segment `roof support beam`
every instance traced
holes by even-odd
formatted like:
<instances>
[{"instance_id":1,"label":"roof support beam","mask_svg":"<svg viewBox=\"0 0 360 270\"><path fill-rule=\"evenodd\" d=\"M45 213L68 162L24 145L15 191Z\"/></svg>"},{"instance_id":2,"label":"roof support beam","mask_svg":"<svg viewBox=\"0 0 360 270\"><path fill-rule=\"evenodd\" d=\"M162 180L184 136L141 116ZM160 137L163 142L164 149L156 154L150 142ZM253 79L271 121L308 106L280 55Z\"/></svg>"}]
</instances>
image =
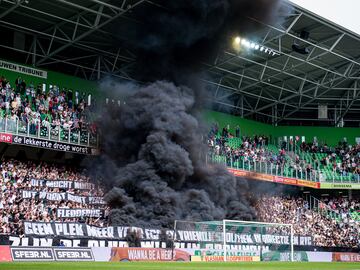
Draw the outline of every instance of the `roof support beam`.
<instances>
[{"instance_id":1,"label":"roof support beam","mask_svg":"<svg viewBox=\"0 0 360 270\"><path fill-rule=\"evenodd\" d=\"M294 110L290 112L284 116L280 119L279 118L278 123L300 110L303 107L311 103L320 97L323 96L332 90L332 87L335 86L339 85L344 80L339 81L341 82L335 83L337 84L331 86L325 91L318 95L318 96L311 99L306 102L302 105L302 107L299 106Z\"/></svg>"},{"instance_id":2,"label":"roof support beam","mask_svg":"<svg viewBox=\"0 0 360 270\"><path fill-rule=\"evenodd\" d=\"M353 98L352 96L351 100L347 106L342 114L336 119L335 126L339 126L338 125L343 118L348 112L349 111L356 100L359 99L360 95L360 91L358 87L358 82L356 81L355 80L354 85Z\"/></svg>"},{"instance_id":3,"label":"roof support beam","mask_svg":"<svg viewBox=\"0 0 360 270\"><path fill-rule=\"evenodd\" d=\"M262 107L257 110L256 113L259 111L269 108L275 105L280 103L280 104L288 101L299 96L299 94L297 93L289 96L286 96L283 98L276 101L274 102L276 103L269 104ZM314 89L318 89L320 86L325 87L329 82L330 81L326 82L325 81L327 74L323 77L323 78L321 82L320 81L321 85L316 86L309 89L307 89L302 92L304 97L304 94L313 91ZM309 100L316 100L317 96L314 96L314 97ZM334 80L338 80L340 79L344 80L343 78L339 77L338 78ZM250 114L246 115L244 116L249 116Z\"/></svg>"},{"instance_id":4,"label":"roof support beam","mask_svg":"<svg viewBox=\"0 0 360 270\"><path fill-rule=\"evenodd\" d=\"M128 10L124 10L119 12L114 16L99 24L95 26L91 29L85 32L71 41L52 52L37 62L37 65L42 63L43 62L48 58L53 56L67 48L71 46L75 43L81 40L91 34L98 29L99 29L106 25L125 14ZM145 1L146 0L139 0L139 1L135 3L131 6L131 10L137 6Z\"/></svg>"},{"instance_id":5,"label":"roof support beam","mask_svg":"<svg viewBox=\"0 0 360 270\"><path fill-rule=\"evenodd\" d=\"M66 1L67 0L55 0L62 3L79 9L82 10L98 15L102 16L109 19L112 17L110 15L104 14L101 12L100 14L100 12L75 3Z\"/></svg>"},{"instance_id":6,"label":"roof support beam","mask_svg":"<svg viewBox=\"0 0 360 270\"><path fill-rule=\"evenodd\" d=\"M335 48L345 35L345 33L344 33L342 34L341 34L337 40L336 40L332 46L331 45L330 51L334 51L332 50L335 49Z\"/></svg>"},{"instance_id":7,"label":"roof support beam","mask_svg":"<svg viewBox=\"0 0 360 270\"><path fill-rule=\"evenodd\" d=\"M301 17L303 15L302 11L300 14L298 14L286 30L285 33L289 33L291 30L295 25Z\"/></svg>"},{"instance_id":8,"label":"roof support beam","mask_svg":"<svg viewBox=\"0 0 360 270\"><path fill-rule=\"evenodd\" d=\"M89 0L91 1L107 7L114 10L119 11L123 10L123 8L113 5L103 1L97 0ZM123 4L122 5L123 7Z\"/></svg>"},{"instance_id":9,"label":"roof support beam","mask_svg":"<svg viewBox=\"0 0 360 270\"><path fill-rule=\"evenodd\" d=\"M318 45L308 40L306 40L300 37L290 33L286 33L286 31L272 25L265 23L254 18L249 18L261 24L279 32L287 35L302 42L317 48L328 52L336 56L360 66L360 62L354 60L341 54L340 54Z\"/></svg>"},{"instance_id":10,"label":"roof support beam","mask_svg":"<svg viewBox=\"0 0 360 270\"><path fill-rule=\"evenodd\" d=\"M21 5L24 1L25 0L16 0L13 2L13 6L9 8L2 13L0 15L0 19L4 17L13 11Z\"/></svg>"},{"instance_id":11,"label":"roof support beam","mask_svg":"<svg viewBox=\"0 0 360 270\"><path fill-rule=\"evenodd\" d=\"M73 63L63 59L48 58L55 61L53 62L56 63L63 63L71 66L78 67L85 73L85 70L93 71L95 69L93 68L81 65L77 63ZM28 51L17 49L16 48L0 44L0 47L18 52L18 53L22 53L31 55L32 56L33 55L33 51ZM113 73L110 74L102 70L100 72L103 74L109 75L120 78L126 80L135 81L135 80L129 77L126 77ZM37 53L36 55L39 57L43 57L43 55Z\"/></svg>"},{"instance_id":12,"label":"roof support beam","mask_svg":"<svg viewBox=\"0 0 360 270\"><path fill-rule=\"evenodd\" d=\"M288 56L288 57L282 70L283 71L285 71L295 69L302 65L306 62L310 61L317 58L323 55L328 53L326 52L324 52L319 55L312 57L314 58L309 58L309 56L305 62L303 61L296 65L291 67L291 68L285 70L285 68L287 65L291 56L291 55L284 54ZM334 73L332 70L326 69L324 70L328 73L325 74L332 73L335 75L346 77L347 73L346 71L345 74L338 73ZM253 84L251 84L245 87L245 89L250 88L256 85L262 81L260 79L259 81ZM272 77L277 77L277 76L282 73L278 73L271 76L267 77L267 79L274 78ZM232 58L236 58L236 55L234 55L234 56L230 58L223 62L222 63L228 62L228 61L234 59ZM264 64L267 66L268 61ZM264 67L264 71L266 69L265 65ZM294 93L296 93L293 91L289 91ZM326 40L322 42L325 42L329 39ZM336 40L340 40L340 38L339 38ZM260 63L260 65L264 65L262 64ZM314 47L313 50L311 51L314 51ZM300 81L303 82L303 80ZM305 96L303 97L308 97L306 96ZM311 98L310 95L309 98ZM245 70L244 68L243 71ZM282 88L281 91L283 90Z\"/></svg>"},{"instance_id":13,"label":"roof support beam","mask_svg":"<svg viewBox=\"0 0 360 270\"><path fill-rule=\"evenodd\" d=\"M5 26L11 29L15 29L22 32L30 34L38 34L38 39L41 35L45 38L49 38L50 40L53 38L65 44L69 42L69 40L54 34L56 25L53 29L53 33L51 34L41 31L39 31L22 26L11 23L5 21L1 21L2 26ZM73 46L78 48L85 49L92 52L96 51L108 56L116 57L116 54L113 53L109 51L105 51L101 49L94 47L78 42L78 43L73 44ZM122 55L118 58L120 58L124 61L133 61L133 58L130 58L123 55Z\"/></svg>"},{"instance_id":14,"label":"roof support beam","mask_svg":"<svg viewBox=\"0 0 360 270\"><path fill-rule=\"evenodd\" d=\"M66 60L67 62L76 61L83 59L90 58L98 56L96 55L92 54L94 55L89 55L77 57L71 58L66 58ZM62 62L62 60L56 59L56 60L45 62L44 65L48 65L57 63Z\"/></svg>"},{"instance_id":15,"label":"roof support beam","mask_svg":"<svg viewBox=\"0 0 360 270\"><path fill-rule=\"evenodd\" d=\"M315 81L310 80L303 77L298 76L294 74L290 73L285 70L283 70L267 65L267 69L272 70L278 72L278 74L284 74L290 77L292 77L302 81L304 80L309 83L317 85L318 83ZM238 58L253 64L255 65L259 65L260 66L265 67L265 65L256 61L249 59L240 55L237 55L236 58ZM224 53L233 56L234 54L230 52L226 52ZM341 76L343 75L339 73L335 75Z\"/></svg>"},{"instance_id":16,"label":"roof support beam","mask_svg":"<svg viewBox=\"0 0 360 270\"><path fill-rule=\"evenodd\" d=\"M95 20L94 25L95 27L98 26L101 19L103 13L104 5L101 5L99 8L98 13Z\"/></svg>"},{"instance_id":17,"label":"roof support beam","mask_svg":"<svg viewBox=\"0 0 360 270\"><path fill-rule=\"evenodd\" d=\"M229 86L204 79L202 81L211 85L218 86L222 88L223 89L229 90L234 92L241 93L244 95L253 97L257 98L259 97L257 94L249 92L243 91L240 90L235 88L236 87ZM262 99L274 103L276 102L276 100L266 97L263 96ZM293 105L288 105L296 108L297 108L297 106ZM284 104L283 102L279 102L279 103Z\"/></svg>"},{"instance_id":18,"label":"roof support beam","mask_svg":"<svg viewBox=\"0 0 360 270\"><path fill-rule=\"evenodd\" d=\"M258 78L254 78L246 75L230 71L224 68L219 67L215 67L215 69L220 70L218 71L226 72L226 73L250 80L255 81L256 83L249 85L243 87L238 89L239 91L243 91L254 86L255 85L260 83L274 88L276 89L283 90L293 93L298 93L282 86L277 86L279 85L272 84L264 80L260 82Z\"/></svg>"},{"instance_id":19,"label":"roof support beam","mask_svg":"<svg viewBox=\"0 0 360 270\"><path fill-rule=\"evenodd\" d=\"M241 108L238 106L224 102L215 100L216 101L212 100L211 101L217 104L223 105L229 107L239 110L244 109L242 110L249 111L249 109L245 107ZM263 113L259 112L259 115L263 115L268 117L271 118L272 116L272 115L265 113Z\"/></svg>"}]
</instances>

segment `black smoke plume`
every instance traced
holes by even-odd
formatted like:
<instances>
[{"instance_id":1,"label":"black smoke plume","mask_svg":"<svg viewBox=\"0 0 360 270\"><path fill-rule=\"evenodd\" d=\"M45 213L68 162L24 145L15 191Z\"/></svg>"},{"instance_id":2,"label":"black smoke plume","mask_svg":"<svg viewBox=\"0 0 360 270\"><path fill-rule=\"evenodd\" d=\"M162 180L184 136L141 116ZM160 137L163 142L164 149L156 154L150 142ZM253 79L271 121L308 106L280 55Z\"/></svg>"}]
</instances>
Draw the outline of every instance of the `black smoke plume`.
<instances>
[{"instance_id":1,"label":"black smoke plume","mask_svg":"<svg viewBox=\"0 0 360 270\"><path fill-rule=\"evenodd\" d=\"M158 7L139 9L138 13L141 23L134 25L129 25L130 33L128 40L131 47L137 49L138 74L139 78L150 81L162 79L179 81L179 73L199 70L201 61L209 61L209 57L215 57L217 52L224 48L224 44L230 44L232 37L239 35L245 37L263 26L255 20L267 23L275 20L279 20L279 16L288 12L280 4L282 0L173 0L169 1L157 1L163 8Z\"/></svg>"},{"instance_id":2,"label":"black smoke plume","mask_svg":"<svg viewBox=\"0 0 360 270\"><path fill-rule=\"evenodd\" d=\"M196 78L200 59L211 55L226 34L237 31L245 32L256 29L254 24L248 22L248 15L267 22L272 19L279 5L278 0L170 0L172 1L157 1L165 4L163 8L152 10L143 9L138 12L140 23L132 28L134 35L130 38L130 42L138 51L138 73L140 78L149 82L142 85L109 83L106 88L112 88L112 92L126 94L126 104L110 107L101 118L99 125L102 135L102 155L92 167L101 173L108 191L105 199L111 207L110 222L115 225L167 227L173 226L174 220L192 220L196 221L229 219L250 220L255 219L255 213L247 198L249 190L245 182L235 179L224 167L206 164L206 147L204 143L205 130L198 115L201 87Z\"/></svg>"}]
</instances>

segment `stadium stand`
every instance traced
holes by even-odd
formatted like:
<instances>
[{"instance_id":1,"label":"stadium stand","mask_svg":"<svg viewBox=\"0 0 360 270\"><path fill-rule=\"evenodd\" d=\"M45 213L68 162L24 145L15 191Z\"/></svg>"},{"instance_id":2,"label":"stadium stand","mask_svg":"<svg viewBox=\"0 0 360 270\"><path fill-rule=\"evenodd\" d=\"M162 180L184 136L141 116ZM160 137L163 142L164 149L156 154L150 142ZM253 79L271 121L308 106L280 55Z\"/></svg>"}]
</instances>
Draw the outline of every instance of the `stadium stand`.
<instances>
[{"instance_id":1,"label":"stadium stand","mask_svg":"<svg viewBox=\"0 0 360 270\"><path fill-rule=\"evenodd\" d=\"M91 106L88 106L84 99L79 100L79 102L74 102L65 92L55 85L51 85L48 91L44 91L41 84L36 87L32 83L28 84L19 77L15 80L14 87L4 76L0 76L0 129L7 132L19 134L25 134L42 138L46 138L55 139L61 141L83 144L93 143L96 138L96 126L91 120Z\"/></svg>"},{"instance_id":2,"label":"stadium stand","mask_svg":"<svg viewBox=\"0 0 360 270\"><path fill-rule=\"evenodd\" d=\"M299 197L286 197L274 196L270 197L264 196L258 200L257 209L259 219L266 222L289 223L294 225L295 234L304 235L312 235L315 246L330 247L345 247L358 248L360 244L359 231L359 220L357 219L359 212L359 202L355 200L337 199L332 198L320 203L316 207L312 207L308 201ZM334 215L328 214L334 210L342 215L344 219L335 219Z\"/></svg>"},{"instance_id":3,"label":"stadium stand","mask_svg":"<svg viewBox=\"0 0 360 270\"><path fill-rule=\"evenodd\" d=\"M229 167L256 171L265 173L315 181L342 182L354 182L356 183L360 181L360 145L350 145L345 142L340 142L336 147L330 147L325 144L319 146L318 142L308 143L304 142L300 144L297 151L294 142L288 142L294 146L292 147L283 142L278 146L273 144L269 144L269 138L264 135L244 136L241 138L238 136L234 136L229 132L227 127L224 127L220 133L217 124L213 124L208 137L209 152L210 158L216 162L225 164Z\"/></svg>"},{"instance_id":4,"label":"stadium stand","mask_svg":"<svg viewBox=\"0 0 360 270\"><path fill-rule=\"evenodd\" d=\"M309 163L315 164L318 168L324 175L326 180L330 180L333 179L338 181L345 180L352 181L356 180L359 181L360 169L360 145L350 145L346 142L340 142L336 147L330 147L326 145L319 145L316 143L307 143L303 142L300 146L302 159Z\"/></svg>"},{"instance_id":5,"label":"stadium stand","mask_svg":"<svg viewBox=\"0 0 360 270\"><path fill-rule=\"evenodd\" d=\"M90 184L86 171L80 171L72 167L47 163L45 162L37 163L29 161L22 161L11 159L1 160L1 170L0 183L1 187L0 202L0 234L23 235L23 230L22 221L42 221L46 222L59 220L56 214L56 209L60 208L77 209L103 209L105 214L103 218L67 218L61 220L67 222L80 222L92 225L103 226L106 224L106 220L108 209L101 199L97 201L96 205L88 202L83 198L102 198L103 192L100 187L94 188L84 188L84 184L81 188L71 187L70 188L60 187L54 182L67 181ZM34 180L47 180L54 181L51 185L44 185L34 184ZM63 195L72 194L71 198Z\"/></svg>"},{"instance_id":6,"label":"stadium stand","mask_svg":"<svg viewBox=\"0 0 360 270\"><path fill-rule=\"evenodd\" d=\"M22 161L13 159L2 159L1 164L0 234L23 236L24 232L23 221L51 221L78 222L101 227L108 225L107 216L110 209L104 204L94 205L76 198L93 197L102 198L104 194L101 188L85 189L50 187L42 185L34 186L32 180L69 181L92 183L86 172L71 167L43 162ZM343 142L333 147L315 142L299 144L298 148L283 143L279 145L273 143L267 134L247 135L241 136L239 125L234 130L234 135L227 126L219 129L218 124L212 124L208 137L209 155L213 161L232 167L318 181L359 181L360 169L360 147ZM55 85L45 94L40 86L36 88L31 83L27 85L20 77L16 80L14 88L3 76L0 80L1 94L0 129L9 131L26 133L43 137L60 137L61 140L68 141L69 129L71 133L70 142L78 142L79 138L73 135L89 132L96 134L96 127L89 120L89 108L83 99L77 105L62 91ZM360 201L343 198L332 198L317 200L317 204L312 204L300 196L291 197L269 196L256 197L256 209L259 221L294 224L295 234L313 236L314 245L320 247L336 247L359 248ZM56 214L57 208L80 209L94 209L104 209L104 216L100 218L73 218L59 219ZM72 200L57 197L50 194L70 194L74 196ZM87 144L87 136L81 136L80 141Z\"/></svg>"},{"instance_id":7,"label":"stadium stand","mask_svg":"<svg viewBox=\"0 0 360 270\"><path fill-rule=\"evenodd\" d=\"M107 216L110 209L104 204L95 206L87 202L81 202L48 195L68 193L80 197L102 197L104 194L100 187L88 189L64 188L34 185L34 180L71 181L86 183L91 183L90 178L85 171L80 171L72 167L41 162L40 163L10 159L2 159L1 164L1 171L0 182L1 188L0 211L0 234L23 235L23 221L60 221L56 214L56 209L60 208L77 209L103 209L105 214L103 218L70 218L62 219L63 222L79 222L102 227L108 225ZM360 243L359 235L360 213L360 201L333 197L320 200L315 204L300 196L288 197L258 195L260 196L255 198L258 220L266 222L287 223L294 224L295 234L313 236L314 245L320 247L339 247L358 248Z\"/></svg>"},{"instance_id":8,"label":"stadium stand","mask_svg":"<svg viewBox=\"0 0 360 270\"><path fill-rule=\"evenodd\" d=\"M269 143L269 139L266 135L242 136L235 130L235 136L230 132L228 127L218 129L218 124L214 123L211 127L208 138L209 154L210 158L217 163L221 163L233 168L257 171L291 177L307 179L315 181L338 181L359 182L359 164L360 146L350 146L344 141L334 147L305 142L299 144L300 151L296 151L295 147L288 147L285 143L278 146ZM359 233L360 211L360 204L358 200L350 200L346 198L330 198L319 200L314 198L316 205L301 197L262 196L261 198L256 198L256 207L259 220L264 222L285 223L290 223L294 225L295 234L304 235L313 235L314 246L325 247L345 247L358 248L360 243Z\"/></svg>"},{"instance_id":9,"label":"stadium stand","mask_svg":"<svg viewBox=\"0 0 360 270\"><path fill-rule=\"evenodd\" d=\"M359 200L350 200L346 198L327 198L320 201L318 208L323 212L325 211L326 215L340 222L349 223L360 222L360 204Z\"/></svg>"},{"instance_id":10,"label":"stadium stand","mask_svg":"<svg viewBox=\"0 0 360 270\"><path fill-rule=\"evenodd\" d=\"M292 261L277 268L306 269L339 269L359 266L350 264L328 266L322 262L360 262L360 90L360 34L289 1L212 1L105 0L71 1L0 0L1 31L0 50L0 268L27 268L24 262L31 262L30 269L66 268L93 269L108 267L94 262L125 262L119 268L160 269L167 265L128 264L129 261L179 261L182 268L201 269L201 262L220 262L204 268L219 267L223 261L242 262L238 267L258 269L264 266L276 269L278 264L266 261ZM207 136L203 136L204 126L200 115L213 124ZM293 261L316 262L297 266ZM22 262L9 267L1 262Z\"/></svg>"}]
</instances>

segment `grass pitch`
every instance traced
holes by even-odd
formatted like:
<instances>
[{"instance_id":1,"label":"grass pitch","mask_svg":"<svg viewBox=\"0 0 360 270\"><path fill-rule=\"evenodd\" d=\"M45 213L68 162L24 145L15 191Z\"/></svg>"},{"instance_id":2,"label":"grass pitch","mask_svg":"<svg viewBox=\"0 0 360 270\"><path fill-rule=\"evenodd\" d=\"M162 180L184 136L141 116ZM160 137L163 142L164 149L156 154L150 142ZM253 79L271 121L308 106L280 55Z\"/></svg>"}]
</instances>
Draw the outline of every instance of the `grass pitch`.
<instances>
[{"instance_id":1,"label":"grass pitch","mask_svg":"<svg viewBox=\"0 0 360 270\"><path fill-rule=\"evenodd\" d=\"M48 270L103 270L115 270L119 269L124 270L203 270L254 270L344 270L360 270L360 263L289 263L275 262L229 263L187 263L183 262L159 263L130 262L122 263L100 262L68 262L64 263L58 262L43 263L27 262L13 262L11 263L0 263L0 270Z\"/></svg>"}]
</instances>

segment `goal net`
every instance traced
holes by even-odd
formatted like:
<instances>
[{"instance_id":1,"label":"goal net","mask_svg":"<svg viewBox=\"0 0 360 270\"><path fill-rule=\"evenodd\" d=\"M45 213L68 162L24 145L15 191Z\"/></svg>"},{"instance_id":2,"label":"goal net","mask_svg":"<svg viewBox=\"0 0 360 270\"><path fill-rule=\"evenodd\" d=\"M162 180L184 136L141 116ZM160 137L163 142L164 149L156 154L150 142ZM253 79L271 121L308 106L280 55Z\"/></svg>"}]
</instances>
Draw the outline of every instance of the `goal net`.
<instances>
[{"instance_id":1,"label":"goal net","mask_svg":"<svg viewBox=\"0 0 360 270\"><path fill-rule=\"evenodd\" d=\"M175 221L174 230L174 240L175 246L192 251L192 261L198 261L270 261L274 260L279 261L294 261L294 245L293 228L291 224L268 223L228 220L221 221L196 222L188 221Z\"/></svg>"}]
</instances>

